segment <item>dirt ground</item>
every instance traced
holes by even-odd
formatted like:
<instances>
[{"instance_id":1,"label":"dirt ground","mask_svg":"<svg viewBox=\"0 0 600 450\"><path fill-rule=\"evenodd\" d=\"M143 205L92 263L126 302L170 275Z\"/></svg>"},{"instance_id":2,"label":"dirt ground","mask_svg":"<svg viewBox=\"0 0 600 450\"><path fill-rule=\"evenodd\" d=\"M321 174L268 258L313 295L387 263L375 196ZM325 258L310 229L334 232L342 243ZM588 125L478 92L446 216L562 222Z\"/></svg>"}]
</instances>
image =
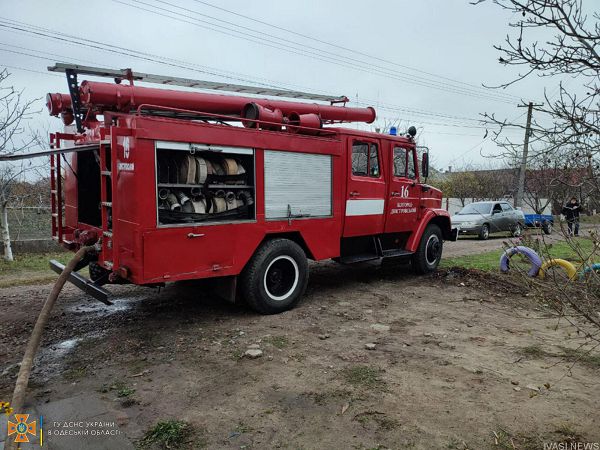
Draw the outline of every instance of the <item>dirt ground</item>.
<instances>
[{"instance_id":1,"label":"dirt ground","mask_svg":"<svg viewBox=\"0 0 600 450\"><path fill-rule=\"evenodd\" d=\"M574 328L552 316L551 310L498 280L474 272L442 271L427 277L415 277L407 267L391 265L342 266L329 262L313 264L306 298L294 310L275 316L260 316L241 306L226 304L203 292L199 283L178 283L158 291L128 286L111 287L117 299L112 307L89 299L72 286L66 287L47 329L31 383L30 400L34 405L81 395L98 398L117 413L120 431L135 444L158 420L175 419L188 421L194 428L184 448L237 449L401 449L405 448L428 449L544 448L542 443L573 439L600 443L600 420L597 415L600 398L598 366L570 362L556 356L582 343ZM9 398L27 339L50 285L0 289L0 400ZM256 360L243 355L253 345L264 352Z\"/></svg>"}]
</instances>

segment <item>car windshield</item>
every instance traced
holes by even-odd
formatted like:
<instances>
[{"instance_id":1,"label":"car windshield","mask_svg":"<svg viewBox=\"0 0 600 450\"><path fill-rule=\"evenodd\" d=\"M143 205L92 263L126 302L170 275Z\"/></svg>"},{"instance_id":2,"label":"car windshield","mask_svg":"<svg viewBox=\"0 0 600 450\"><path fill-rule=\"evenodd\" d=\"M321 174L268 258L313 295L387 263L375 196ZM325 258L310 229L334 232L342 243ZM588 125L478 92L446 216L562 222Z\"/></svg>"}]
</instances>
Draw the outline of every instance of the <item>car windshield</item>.
<instances>
[{"instance_id":1,"label":"car windshield","mask_svg":"<svg viewBox=\"0 0 600 450\"><path fill-rule=\"evenodd\" d=\"M475 204L470 204L464 207L457 215L478 214L489 214L491 209L491 203L473 203Z\"/></svg>"}]
</instances>

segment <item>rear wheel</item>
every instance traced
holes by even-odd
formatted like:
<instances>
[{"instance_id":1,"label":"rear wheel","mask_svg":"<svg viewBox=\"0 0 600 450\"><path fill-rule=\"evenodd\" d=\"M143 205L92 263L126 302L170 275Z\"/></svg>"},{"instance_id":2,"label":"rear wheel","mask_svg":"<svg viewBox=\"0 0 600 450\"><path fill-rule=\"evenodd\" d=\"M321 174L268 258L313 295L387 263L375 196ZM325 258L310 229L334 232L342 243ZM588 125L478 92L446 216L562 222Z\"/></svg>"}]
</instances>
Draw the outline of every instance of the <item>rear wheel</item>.
<instances>
[{"instance_id":1,"label":"rear wheel","mask_svg":"<svg viewBox=\"0 0 600 450\"><path fill-rule=\"evenodd\" d=\"M299 245L289 239L273 239L263 244L253 256L242 273L241 284L243 295L250 306L255 310L264 314L276 314L290 309L298 302L305 291L308 280L308 265L305 253Z\"/></svg>"},{"instance_id":2,"label":"rear wheel","mask_svg":"<svg viewBox=\"0 0 600 450\"><path fill-rule=\"evenodd\" d=\"M512 231L512 235L513 237L517 237L521 236L523 229L521 224L517 222Z\"/></svg>"},{"instance_id":3,"label":"rear wheel","mask_svg":"<svg viewBox=\"0 0 600 450\"><path fill-rule=\"evenodd\" d=\"M435 270L439 264L442 255L443 245L442 234L440 228L434 224L429 224L425 230L421 238L418 249L412 258L412 263L414 271L419 274L423 274L431 272Z\"/></svg>"},{"instance_id":4,"label":"rear wheel","mask_svg":"<svg viewBox=\"0 0 600 450\"><path fill-rule=\"evenodd\" d=\"M489 237L489 225L487 224L483 224L480 230L479 235L479 239L483 240L487 240Z\"/></svg>"},{"instance_id":5,"label":"rear wheel","mask_svg":"<svg viewBox=\"0 0 600 450\"><path fill-rule=\"evenodd\" d=\"M90 277L93 282L98 285L102 285L106 284L109 280L110 271L102 267L96 262L89 262L89 271Z\"/></svg>"},{"instance_id":6,"label":"rear wheel","mask_svg":"<svg viewBox=\"0 0 600 450\"><path fill-rule=\"evenodd\" d=\"M542 224L542 229L544 233L544 234L549 235L552 233L553 226L551 222L547 220Z\"/></svg>"}]
</instances>

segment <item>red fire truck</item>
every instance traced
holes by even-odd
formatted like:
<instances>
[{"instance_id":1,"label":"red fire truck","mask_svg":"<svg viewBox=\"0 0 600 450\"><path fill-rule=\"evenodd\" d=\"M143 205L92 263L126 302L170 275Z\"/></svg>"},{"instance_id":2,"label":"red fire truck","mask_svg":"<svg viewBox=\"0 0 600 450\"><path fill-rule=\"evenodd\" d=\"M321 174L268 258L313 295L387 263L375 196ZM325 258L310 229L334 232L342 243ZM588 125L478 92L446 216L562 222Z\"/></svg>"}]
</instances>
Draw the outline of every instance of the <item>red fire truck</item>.
<instances>
[{"instance_id":1,"label":"red fire truck","mask_svg":"<svg viewBox=\"0 0 600 450\"><path fill-rule=\"evenodd\" d=\"M342 264L389 258L405 258L419 274L435 270L441 258L443 241L457 238L447 212L441 208L442 192L422 182L428 175L428 153L418 157L413 126L404 137L324 125L346 122L374 122L376 115L374 108L349 108L344 98L218 83L63 64L58 64L48 69L66 73L70 94L48 94L47 105L51 115L62 117L66 131L51 134L52 237L70 249L93 244L97 251L83 262L90 265L91 282L75 272L69 279L103 302L110 302L103 284L128 282L149 287L182 280L215 278L221 292L231 299L242 296L252 308L262 313L277 313L295 306L308 284L308 260L334 259ZM232 95L135 86L136 81L236 92ZM80 75L111 77L115 82L77 81ZM276 97L328 102L324 104L282 100ZM61 264L51 262L56 271L62 270ZM270 99L247 95L263 94Z\"/></svg>"}]
</instances>

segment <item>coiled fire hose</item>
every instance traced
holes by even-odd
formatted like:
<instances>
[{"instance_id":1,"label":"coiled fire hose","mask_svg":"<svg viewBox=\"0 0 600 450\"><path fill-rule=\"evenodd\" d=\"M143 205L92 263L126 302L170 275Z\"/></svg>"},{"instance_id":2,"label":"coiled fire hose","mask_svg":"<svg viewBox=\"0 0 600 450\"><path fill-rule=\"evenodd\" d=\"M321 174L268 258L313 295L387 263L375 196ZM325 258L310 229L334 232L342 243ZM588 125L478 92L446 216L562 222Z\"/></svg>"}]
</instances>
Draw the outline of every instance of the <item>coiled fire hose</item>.
<instances>
[{"instance_id":1,"label":"coiled fire hose","mask_svg":"<svg viewBox=\"0 0 600 450\"><path fill-rule=\"evenodd\" d=\"M68 263L56 281L41 311L35 324L26 348L20 367L19 372L13 393L11 406L16 414L23 413L23 407L31 371L34 359L40 344L43 331L50 317L50 314L70 274L87 253L95 250L94 246L87 246L79 249ZM16 450L17 443L13 440L7 438L5 442L5 450Z\"/></svg>"}]
</instances>

